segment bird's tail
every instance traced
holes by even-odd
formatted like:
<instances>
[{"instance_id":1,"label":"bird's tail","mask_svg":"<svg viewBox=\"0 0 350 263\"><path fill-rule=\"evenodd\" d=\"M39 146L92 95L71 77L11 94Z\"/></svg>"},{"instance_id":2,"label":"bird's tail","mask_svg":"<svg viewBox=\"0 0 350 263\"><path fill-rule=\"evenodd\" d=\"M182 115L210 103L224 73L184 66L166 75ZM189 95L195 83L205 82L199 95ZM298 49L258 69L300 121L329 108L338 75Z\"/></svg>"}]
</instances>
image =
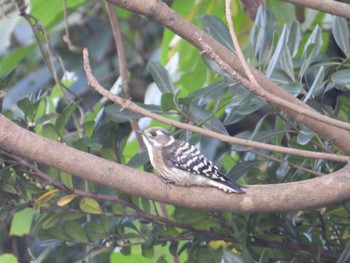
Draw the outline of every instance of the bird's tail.
<instances>
[{"instance_id":1,"label":"bird's tail","mask_svg":"<svg viewBox=\"0 0 350 263\"><path fill-rule=\"evenodd\" d=\"M227 193L233 193L244 194L247 193L243 190L242 190L241 186L232 182L228 180L223 181L219 180L221 181L216 180L218 181L213 181L212 180L211 185L220 189Z\"/></svg>"}]
</instances>

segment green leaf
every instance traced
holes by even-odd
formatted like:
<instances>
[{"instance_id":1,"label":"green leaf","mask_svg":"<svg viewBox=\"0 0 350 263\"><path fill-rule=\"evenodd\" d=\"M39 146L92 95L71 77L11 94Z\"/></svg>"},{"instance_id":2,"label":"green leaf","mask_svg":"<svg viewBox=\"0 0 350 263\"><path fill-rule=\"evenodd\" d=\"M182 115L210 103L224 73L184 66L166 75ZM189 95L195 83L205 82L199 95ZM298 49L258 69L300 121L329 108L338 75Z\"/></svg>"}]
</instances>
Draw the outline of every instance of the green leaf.
<instances>
[{"instance_id":1,"label":"green leaf","mask_svg":"<svg viewBox=\"0 0 350 263\"><path fill-rule=\"evenodd\" d=\"M324 68L322 65L319 69L317 74L310 89L309 90L304 99L303 102L306 103L311 96L315 95L320 94L320 90L324 88L323 80L324 78Z\"/></svg>"},{"instance_id":2,"label":"green leaf","mask_svg":"<svg viewBox=\"0 0 350 263\"><path fill-rule=\"evenodd\" d=\"M84 230L81 225L74 221L67 221L63 226L64 232L71 238L75 241L79 241L84 243L88 243L88 239L86 234Z\"/></svg>"},{"instance_id":3,"label":"green leaf","mask_svg":"<svg viewBox=\"0 0 350 263\"><path fill-rule=\"evenodd\" d=\"M271 260L270 259L273 255L272 251L269 249L264 249L262 252L260 257L258 263L267 263Z\"/></svg>"},{"instance_id":4,"label":"green leaf","mask_svg":"<svg viewBox=\"0 0 350 263\"><path fill-rule=\"evenodd\" d=\"M267 9L265 5L260 5L257 13L255 22L253 28L251 32L250 40L254 50L254 54L257 59L259 64L263 64L263 56L266 49L268 45L271 41L274 29L274 17L272 13Z\"/></svg>"},{"instance_id":5,"label":"green leaf","mask_svg":"<svg viewBox=\"0 0 350 263\"><path fill-rule=\"evenodd\" d=\"M227 177L234 181L241 177L245 175L252 169L258 166L261 162L260 160L251 160L247 161L242 161L240 162L236 165L231 168L225 175Z\"/></svg>"},{"instance_id":6,"label":"green leaf","mask_svg":"<svg viewBox=\"0 0 350 263\"><path fill-rule=\"evenodd\" d=\"M332 26L332 32L335 40L340 49L342 50L347 57L348 58L350 58L350 49L349 38L348 23L346 19L342 17L335 16L333 17Z\"/></svg>"},{"instance_id":7,"label":"green leaf","mask_svg":"<svg viewBox=\"0 0 350 263\"><path fill-rule=\"evenodd\" d=\"M349 112L350 106L350 100L348 96L338 96L337 99L336 107L335 112L337 113L336 116L341 120L346 122L350 122L350 116Z\"/></svg>"},{"instance_id":8,"label":"green leaf","mask_svg":"<svg viewBox=\"0 0 350 263\"><path fill-rule=\"evenodd\" d=\"M336 85L336 88L344 91L349 90L350 90L350 69L342 69L344 70L340 70L332 74L331 78L332 82Z\"/></svg>"},{"instance_id":9,"label":"green leaf","mask_svg":"<svg viewBox=\"0 0 350 263\"><path fill-rule=\"evenodd\" d=\"M42 135L52 140L53 140L57 141L60 137L56 129L56 128L57 127L50 123L44 125L42 131Z\"/></svg>"},{"instance_id":10,"label":"green leaf","mask_svg":"<svg viewBox=\"0 0 350 263\"><path fill-rule=\"evenodd\" d=\"M127 247L123 247L120 252L122 252L120 253L126 256L132 255L131 254L131 246L125 246Z\"/></svg>"},{"instance_id":11,"label":"green leaf","mask_svg":"<svg viewBox=\"0 0 350 263\"><path fill-rule=\"evenodd\" d=\"M154 250L153 246L149 246L144 244L141 247L142 251L142 255L147 258L153 258L154 254Z\"/></svg>"},{"instance_id":12,"label":"green leaf","mask_svg":"<svg viewBox=\"0 0 350 263\"><path fill-rule=\"evenodd\" d=\"M127 164L127 166L134 168L137 168L145 164L149 159L148 153L147 151L143 151L143 152L138 153L131 158Z\"/></svg>"},{"instance_id":13,"label":"green leaf","mask_svg":"<svg viewBox=\"0 0 350 263\"><path fill-rule=\"evenodd\" d=\"M171 255L175 256L179 255L177 253L179 242L175 241L171 242L171 243L169 247L169 251L171 254Z\"/></svg>"},{"instance_id":14,"label":"green leaf","mask_svg":"<svg viewBox=\"0 0 350 263\"><path fill-rule=\"evenodd\" d=\"M91 214L102 214L103 212L99 204L96 200L93 199L88 197L85 197L81 199L79 203L79 207L83 212Z\"/></svg>"},{"instance_id":15,"label":"green leaf","mask_svg":"<svg viewBox=\"0 0 350 263\"><path fill-rule=\"evenodd\" d=\"M224 46L233 51L235 51L234 48L233 43L228 30L224 23L217 17L212 15L203 15L202 17L202 21L205 31Z\"/></svg>"},{"instance_id":16,"label":"green leaf","mask_svg":"<svg viewBox=\"0 0 350 263\"><path fill-rule=\"evenodd\" d=\"M41 224L41 228L45 230L49 229L56 226L58 222L61 218L60 216L54 213L50 213L48 214L44 214L41 219L40 217Z\"/></svg>"},{"instance_id":17,"label":"green leaf","mask_svg":"<svg viewBox=\"0 0 350 263\"><path fill-rule=\"evenodd\" d=\"M208 213L197 210L195 210L184 208L176 208L174 212L174 218L178 221L195 225L196 223L198 227L204 227L205 223L206 223L212 226L217 224L215 223L217 222L213 221L209 216L208 218Z\"/></svg>"},{"instance_id":18,"label":"green leaf","mask_svg":"<svg viewBox=\"0 0 350 263\"><path fill-rule=\"evenodd\" d=\"M283 163L279 165L278 169L276 171L276 176L278 180L278 182L282 182L288 173L290 169L289 163L286 161L283 162Z\"/></svg>"},{"instance_id":19,"label":"green leaf","mask_svg":"<svg viewBox=\"0 0 350 263\"><path fill-rule=\"evenodd\" d=\"M302 32L300 24L298 21L295 21L291 24L290 29L290 30L288 38L288 44L287 42L289 52L291 56L291 57L295 57L297 55L300 45L302 41Z\"/></svg>"},{"instance_id":20,"label":"green leaf","mask_svg":"<svg viewBox=\"0 0 350 263\"><path fill-rule=\"evenodd\" d=\"M35 209L30 208L26 208L16 213L15 213L12 219L10 229L10 235L12 236L16 236L21 237L30 233L33 218L36 213Z\"/></svg>"},{"instance_id":21,"label":"green leaf","mask_svg":"<svg viewBox=\"0 0 350 263\"><path fill-rule=\"evenodd\" d=\"M189 109L191 117L192 116L200 124L209 129L222 134L228 134L226 128L218 118L216 118L214 114L204 108L203 108L199 106L194 102L192 102Z\"/></svg>"},{"instance_id":22,"label":"green leaf","mask_svg":"<svg viewBox=\"0 0 350 263\"><path fill-rule=\"evenodd\" d=\"M2 74L14 68L19 65L22 60L26 59L29 54L33 53L33 51L36 47L37 46L33 44L31 45L30 45L14 49L5 56L0 59L0 74Z\"/></svg>"},{"instance_id":23,"label":"green leaf","mask_svg":"<svg viewBox=\"0 0 350 263\"><path fill-rule=\"evenodd\" d=\"M279 61L281 68L291 80L295 81L294 71L293 62L290 52L288 48L284 48Z\"/></svg>"},{"instance_id":24,"label":"green leaf","mask_svg":"<svg viewBox=\"0 0 350 263\"><path fill-rule=\"evenodd\" d=\"M282 32L277 45L274 53L271 59L266 72L267 77L270 77L276 66L280 60L281 53L282 53L286 46L286 43L289 32L288 33L288 28L285 24L282 31Z\"/></svg>"},{"instance_id":25,"label":"green leaf","mask_svg":"<svg viewBox=\"0 0 350 263\"><path fill-rule=\"evenodd\" d=\"M152 75L153 79L162 93L174 93L175 89L174 90L173 82L168 71L158 62L150 62L149 66L150 74Z\"/></svg>"},{"instance_id":26,"label":"green leaf","mask_svg":"<svg viewBox=\"0 0 350 263\"><path fill-rule=\"evenodd\" d=\"M5 253L1 255L0 256L0 263L18 263L18 261L15 255L14 255L10 253Z\"/></svg>"},{"instance_id":27,"label":"green leaf","mask_svg":"<svg viewBox=\"0 0 350 263\"><path fill-rule=\"evenodd\" d=\"M296 96L300 94L303 89L303 84L302 84L299 82L291 82L287 83L281 86L284 88L284 89L294 96Z\"/></svg>"},{"instance_id":28,"label":"green leaf","mask_svg":"<svg viewBox=\"0 0 350 263\"><path fill-rule=\"evenodd\" d=\"M73 113L77 108L82 101L82 98L74 103L66 107L57 119L55 124L57 129L58 134L62 137L64 132L65 126Z\"/></svg>"},{"instance_id":29,"label":"green leaf","mask_svg":"<svg viewBox=\"0 0 350 263\"><path fill-rule=\"evenodd\" d=\"M139 119L145 116L125 109L123 109L121 105L115 104L113 105L108 105L104 110L108 118L109 118L114 122L118 123L122 123L127 122L134 119ZM156 113L161 114L162 112L160 107L156 105L147 105L140 103L135 103L139 106L145 109Z\"/></svg>"},{"instance_id":30,"label":"green leaf","mask_svg":"<svg viewBox=\"0 0 350 263\"><path fill-rule=\"evenodd\" d=\"M161 97L161 107L164 112L166 112L170 110L176 110L177 108L176 103L175 105L175 101L174 94L172 93L163 93Z\"/></svg>"},{"instance_id":31,"label":"green leaf","mask_svg":"<svg viewBox=\"0 0 350 263\"><path fill-rule=\"evenodd\" d=\"M218 222L215 220L211 218L205 217L206 218L201 218L201 219L196 221L191 224L194 228L198 229L203 230L211 228L216 227L218 226Z\"/></svg>"},{"instance_id":32,"label":"green leaf","mask_svg":"<svg viewBox=\"0 0 350 263\"><path fill-rule=\"evenodd\" d=\"M53 199L54 198L55 198L58 193L58 190L56 189L51 189L43 194L38 198L36 199L34 203L33 208L36 209L40 208L41 206L47 203Z\"/></svg>"},{"instance_id":33,"label":"green leaf","mask_svg":"<svg viewBox=\"0 0 350 263\"><path fill-rule=\"evenodd\" d=\"M157 259L156 263L167 263L168 262L163 254L162 256L161 256Z\"/></svg>"},{"instance_id":34,"label":"green leaf","mask_svg":"<svg viewBox=\"0 0 350 263\"><path fill-rule=\"evenodd\" d=\"M303 145L305 145L310 142L310 141L315 135L315 133L310 129L304 125L300 124L300 129L301 127L299 134L298 132L297 140L298 144Z\"/></svg>"},{"instance_id":35,"label":"green leaf","mask_svg":"<svg viewBox=\"0 0 350 263\"><path fill-rule=\"evenodd\" d=\"M211 100L222 98L222 96L226 93L228 89L228 85L225 81L221 80L219 81L214 83L208 86L202 88L197 91L190 93L187 97L197 101L209 99L213 99ZM188 106L190 105L185 105Z\"/></svg>"},{"instance_id":36,"label":"green leaf","mask_svg":"<svg viewBox=\"0 0 350 263\"><path fill-rule=\"evenodd\" d=\"M319 54L322 46L323 45L322 32L319 26L317 25L314 29L307 41L304 48L302 56L302 63L301 68L299 74L299 78L301 79L311 64Z\"/></svg>"},{"instance_id":37,"label":"green leaf","mask_svg":"<svg viewBox=\"0 0 350 263\"><path fill-rule=\"evenodd\" d=\"M350 243L349 241L346 245L345 249L343 251L338 259L336 263L344 263L348 262L348 260L350 257Z\"/></svg>"},{"instance_id":38,"label":"green leaf","mask_svg":"<svg viewBox=\"0 0 350 263\"><path fill-rule=\"evenodd\" d=\"M13 78L14 77L16 72L16 68L12 68L14 69L9 70L4 76L0 78L0 90L2 90L8 88L8 86L10 82Z\"/></svg>"},{"instance_id":39,"label":"green leaf","mask_svg":"<svg viewBox=\"0 0 350 263\"><path fill-rule=\"evenodd\" d=\"M246 116L254 112L267 104L261 99L253 94L249 93L236 98L229 104L227 105L226 110L228 113L224 120L224 125L232 124L240 120Z\"/></svg>"},{"instance_id":40,"label":"green leaf","mask_svg":"<svg viewBox=\"0 0 350 263\"><path fill-rule=\"evenodd\" d=\"M207 68L208 68L214 72L219 74L223 76L230 77L230 75L219 66L215 61L210 58L205 54L201 54L201 57Z\"/></svg>"}]
</instances>

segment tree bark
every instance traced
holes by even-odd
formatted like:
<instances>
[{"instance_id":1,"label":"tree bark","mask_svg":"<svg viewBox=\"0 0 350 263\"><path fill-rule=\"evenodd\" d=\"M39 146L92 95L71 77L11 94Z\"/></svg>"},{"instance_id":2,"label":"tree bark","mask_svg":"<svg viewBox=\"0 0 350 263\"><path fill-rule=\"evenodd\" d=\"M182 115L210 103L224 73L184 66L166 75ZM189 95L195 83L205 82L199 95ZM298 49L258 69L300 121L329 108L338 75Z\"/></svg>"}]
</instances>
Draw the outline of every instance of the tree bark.
<instances>
[{"instance_id":1,"label":"tree bark","mask_svg":"<svg viewBox=\"0 0 350 263\"><path fill-rule=\"evenodd\" d=\"M328 175L304 181L283 184L247 186L245 194L227 194L215 188L193 187L178 187L173 185L169 188L158 178L153 174L148 173L109 161L75 149L35 134L15 124L0 114L0 148L27 159L61 170L79 178L110 187L124 193L184 207L206 210L241 212L265 212L302 210L321 207L340 202L350 199L350 165L346 165L343 169Z\"/></svg>"}]
</instances>

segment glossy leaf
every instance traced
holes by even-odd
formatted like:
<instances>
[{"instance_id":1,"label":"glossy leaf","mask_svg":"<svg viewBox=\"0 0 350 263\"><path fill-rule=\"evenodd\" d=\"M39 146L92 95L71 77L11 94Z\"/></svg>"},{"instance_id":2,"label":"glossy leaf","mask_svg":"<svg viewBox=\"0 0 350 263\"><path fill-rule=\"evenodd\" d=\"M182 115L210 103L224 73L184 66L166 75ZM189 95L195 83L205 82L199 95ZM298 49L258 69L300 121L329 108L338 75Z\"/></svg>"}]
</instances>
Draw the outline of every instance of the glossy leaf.
<instances>
[{"instance_id":1,"label":"glossy leaf","mask_svg":"<svg viewBox=\"0 0 350 263\"><path fill-rule=\"evenodd\" d=\"M172 110L176 110L175 98L173 93L163 93L161 99L161 107L164 112L166 112Z\"/></svg>"},{"instance_id":2,"label":"glossy leaf","mask_svg":"<svg viewBox=\"0 0 350 263\"><path fill-rule=\"evenodd\" d=\"M278 180L278 182L282 182L286 176L288 172L290 169L289 163L285 161L284 163L283 161L283 163L279 165L278 169L276 171L276 176Z\"/></svg>"},{"instance_id":3,"label":"glossy leaf","mask_svg":"<svg viewBox=\"0 0 350 263\"><path fill-rule=\"evenodd\" d=\"M320 51L323 44L322 33L322 32L319 26L316 26L314 30L312 32L308 40L305 45L302 56L302 63L299 75L299 78L302 78L307 70L311 64L319 54Z\"/></svg>"},{"instance_id":4,"label":"glossy leaf","mask_svg":"<svg viewBox=\"0 0 350 263\"><path fill-rule=\"evenodd\" d=\"M266 72L266 76L269 77L270 77L273 71L280 60L280 57L282 53L286 46L286 43L289 32L288 33L288 28L285 24L282 31L282 32L275 50L273 55L271 59Z\"/></svg>"},{"instance_id":5,"label":"glossy leaf","mask_svg":"<svg viewBox=\"0 0 350 263\"><path fill-rule=\"evenodd\" d=\"M338 259L336 263L343 263L348 262L348 261L350 257L350 242L348 242L345 247L345 248Z\"/></svg>"},{"instance_id":6,"label":"glossy leaf","mask_svg":"<svg viewBox=\"0 0 350 263\"><path fill-rule=\"evenodd\" d=\"M192 117L196 119L196 120L199 124L204 126L211 130L224 134L228 134L225 127L220 120L213 115L213 113L199 106L195 103L191 103L190 108L190 113Z\"/></svg>"},{"instance_id":7,"label":"glossy leaf","mask_svg":"<svg viewBox=\"0 0 350 263\"><path fill-rule=\"evenodd\" d=\"M350 51L349 34L348 23L346 19L342 17L335 16L333 17L332 26L332 32L335 40L340 49L341 49L348 58L350 58Z\"/></svg>"},{"instance_id":8,"label":"glossy leaf","mask_svg":"<svg viewBox=\"0 0 350 263\"><path fill-rule=\"evenodd\" d=\"M74 221L68 221L70 222L66 222L63 226L64 232L71 238L75 241L84 242L84 243L88 243L88 239L86 234L82 226Z\"/></svg>"},{"instance_id":9,"label":"glossy leaf","mask_svg":"<svg viewBox=\"0 0 350 263\"><path fill-rule=\"evenodd\" d=\"M234 51L234 48L232 40L230 36L230 34L226 26L218 17L211 15L203 15L202 17L202 21L205 31L224 46L233 51Z\"/></svg>"},{"instance_id":10,"label":"glossy leaf","mask_svg":"<svg viewBox=\"0 0 350 263\"><path fill-rule=\"evenodd\" d=\"M30 233L33 218L36 212L34 209L30 208L26 208L16 213L13 216L11 223L10 230L10 235L13 236L21 237Z\"/></svg>"},{"instance_id":11,"label":"glossy leaf","mask_svg":"<svg viewBox=\"0 0 350 263\"><path fill-rule=\"evenodd\" d=\"M291 24L290 29L290 30L288 38L288 44L287 42L289 52L291 56L291 57L295 57L297 55L302 39L302 32L300 24L298 21L295 21Z\"/></svg>"},{"instance_id":12,"label":"glossy leaf","mask_svg":"<svg viewBox=\"0 0 350 263\"><path fill-rule=\"evenodd\" d=\"M82 101L82 99L81 99L76 102L67 106L59 116L56 120L55 126L56 124L57 131L60 136L62 136L64 131L65 126L67 123L69 119L74 112Z\"/></svg>"},{"instance_id":13,"label":"glossy leaf","mask_svg":"<svg viewBox=\"0 0 350 263\"><path fill-rule=\"evenodd\" d=\"M134 119L139 119L145 116L125 109L123 109L121 105L115 104L113 105L109 105L105 107L105 112L108 117L109 118L114 122L118 123L122 123L127 122ZM139 106L143 108L152 112L158 113L162 113L162 112L159 106L155 105L147 105L139 103L135 103Z\"/></svg>"},{"instance_id":14,"label":"glossy leaf","mask_svg":"<svg viewBox=\"0 0 350 263\"><path fill-rule=\"evenodd\" d=\"M44 204L48 202L54 198L55 198L58 193L58 191L57 189L53 189L51 190L50 190L41 195L40 197L35 200L33 207L35 209L37 209Z\"/></svg>"},{"instance_id":15,"label":"glossy leaf","mask_svg":"<svg viewBox=\"0 0 350 263\"><path fill-rule=\"evenodd\" d=\"M172 254L170 255L177 256L177 252L179 243L177 241L173 241L173 243L172 241L169 247L169 252Z\"/></svg>"},{"instance_id":16,"label":"glossy leaf","mask_svg":"<svg viewBox=\"0 0 350 263\"><path fill-rule=\"evenodd\" d=\"M103 212L99 204L96 200L93 199L88 197L83 197L79 203L79 207L83 212L91 214L102 214Z\"/></svg>"},{"instance_id":17,"label":"glossy leaf","mask_svg":"<svg viewBox=\"0 0 350 263\"><path fill-rule=\"evenodd\" d=\"M143 256L147 258L153 258L154 254L154 250L153 246L148 246L143 244L142 246L141 244L142 254Z\"/></svg>"},{"instance_id":18,"label":"glossy leaf","mask_svg":"<svg viewBox=\"0 0 350 263\"><path fill-rule=\"evenodd\" d=\"M258 160L251 160L249 161L242 161L238 163L229 170L225 175L227 177L234 181L235 181L241 177L246 175L251 169L256 167L262 162Z\"/></svg>"},{"instance_id":19,"label":"glossy leaf","mask_svg":"<svg viewBox=\"0 0 350 263\"><path fill-rule=\"evenodd\" d=\"M272 38L274 27L273 29L274 19L273 14L269 10L268 11L264 5L260 5L257 13L255 23L253 28L251 32L251 43L253 47L255 56L260 64L263 62L263 56L266 49Z\"/></svg>"},{"instance_id":20,"label":"glossy leaf","mask_svg":"<svg viewBox=\"0 0 350 263\"><path fill-rule=\"evenodd\" d=\"M344 69L336 72L331 75L331 79L337 89L344 90L350 90L350 69Z\"/></svg>"},{"instance_id":21,"label":"glossy leaf","mask_svg":"<svg viewBox=\"0 0 350 263\"><path fill-rule=\"evenodd\" d=\"M149 67L150 72L153 78L153 79L162 93L174 93L175 89L174 90L173 82L168 71L162 66L161 66L159 62L150 62Z\"/></svg>"},{"instance_id":22,"label":"glossy leaf","mask_svg":"<svg viewBox=\"0 0 350 263\"><path fill-rule=\"evenodd\" d=\"M71 195L67 195L62 197L57 201L57 205L60 206L64 206L68 204L73 201L77 196L78 198L78 195L76 194L69 194Z\"/></svg>"},{"instance_id":23,"label":"glossy leaf","mask_svg":"<svg viewBox=\"0 0 350 263\"><path fill-rule=\"evenodd\" d=\"M299 133L298 132L297 141L300 145L306 145L315 135L315 133L304 125L300 125L301 127L301 129Z\"/></svg>"},{"instance_id":24,"label":"glossy leaf","mask_svg":"<svg viewBox=\"0 0 350 263\"><path fill-rule=\"evenodd\" d=\"M303 101L305 103L307 102L309 98L315 94L317 94L316 95L320 93L319 91L324 87L323 81L324 77L324 68L325 67L321 66L315 78L313 83L305 97Z\"/></svg>"},{"instance_id":25,"label":"glossy leaf","mask_svg":"<svg viewBox=\"0 0 350 263\"><path fill-rule=\"evenodd\" d=\"M223 76L229 77L230 75L226 72L213 60L206 55L204 54L202 54L201 57L203 61L208 68L214 72L215 72Z\"/></svg>"},{"instance_id":26,"label":"glossy leaf","mask_svg":"<svg viewBox=\"0 0 350 263\"><path fill-rule=\"evenodd\" d=\"M289 78L293 81L295 81L294 70L292 58L290 52L288 48L284 48L282 54L281 54L279 62L282 69Z\"/></svg>"},{"instance_id":27,"label":"glossy leaf","mask_svg":"<svg viewBox=\"0 0 350 263\"><path fill-rule=\"evenodd\" d=\"M57 141L60 137L57 131L55 126L53 124L49 123L43 126L43 131L42 129L43 136L44 136L53 140L55 140Z\"/></svg>"},{"instance_id":28,"label":"glossy leaf","mask_svg":"<svg viewBox=\"0 0 350 263\"><path fill-rule=\"evenodd\" d=\"M0 255L0 263L18 263L18 261L15 255L14 255L10 253L2 253L4 254Z\"/></svg>"}]
</instances>

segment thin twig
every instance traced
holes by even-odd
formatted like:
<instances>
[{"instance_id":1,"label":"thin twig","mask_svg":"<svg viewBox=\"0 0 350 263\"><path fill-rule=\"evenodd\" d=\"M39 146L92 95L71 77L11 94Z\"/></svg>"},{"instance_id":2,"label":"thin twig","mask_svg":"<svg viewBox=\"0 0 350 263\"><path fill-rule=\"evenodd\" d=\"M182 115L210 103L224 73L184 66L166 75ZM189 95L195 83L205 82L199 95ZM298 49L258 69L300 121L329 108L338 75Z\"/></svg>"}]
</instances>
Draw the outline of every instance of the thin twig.
<instances>
[{"instance_id":1,"label":"thin twig","mask_svg":"<svg viewBox=\"0 0 350 263\"><path fill-rule=\"evenodd\" d=\"M68 49L73 52L78 50L78 49L72 42L70 38L69 28L68 23L67 6L67 0L64 0L63 3L64 18L64 22L65 34L63 36L63 40L66 44L67 42Z\"/></svg>"},{"instance_id":2,"label":"thin twig","mask_svg":"<svg viewBox=\"0 0 350 263\"><path fill-rule=\"evenodd\" d=\"M233 21L232 23L231 4L231 0L226 0L225 3L225 12L230 34L232 40L237 54L241 62L245 72L248 77L249 80L256 85L259 85L256 79L252 73L245 58L238 42L238 40L234 30Z\"/></svg>"},{"instance_id":3,"label":"thin twig","mask_svg":"<svg viewBox=\"0 0 350 263\"><path fill-rule=\"evenodd\" d=\"M120 26L117 16L115 15L114 6L110 3L106 1L106 6L111 25L114 37L116 47L118 56L120 74L122 86L124 89L124 99L131 100L129 85L128 83L127 64L125 52L122 35L121 33ZM138 144L139 144L140 148L144 148L144 143L140 134L136 132L136 136ZM133 131L139 130L138 122L134 120L130 120L130 124Z\"/></svg>"},{"instance_id":4,"label":"thin twig","mask_svg":"<svg viewBox=\"0 0 350 263\"><path fill-rule=\"evenodd\" d=\"M301 170L306 172L310 174L312 174L316 176L324 176L325 174L317 172L311 169L306 168L292 163L288 161L287 161L289 166L293 167L293 168ZM283 163L286 162L275 157L265 154L262 153L255 150L251 150L251 152L257 155L265 158L272 161L280 163Z\"/></svg>"},{"instance_id":5,"label":"thin twig","mask_svg":"<svg viewBox=\"0 0 350 263\"><path fill-rule=\"evenodd\" d=\"M88 50L84 47L83 53L84 65L84 69L87 76L88 81L88 85L95 89L96 91L110 100L120 105L124 108L142 115L176 127L212 137L227 143L236 144L249 147L258 148L264 149L270 151L274 151L311 158L331 160L335 161L346 162L350 160L349 156L341 156L333 154L300 150L286 147L271 145L243 139L232 137L218 133L195 126L180 122L172 120L151 112L142 108L130 101L114 95L100 85L92 73L89 60Z\"/></svg>"}]
</instances>

